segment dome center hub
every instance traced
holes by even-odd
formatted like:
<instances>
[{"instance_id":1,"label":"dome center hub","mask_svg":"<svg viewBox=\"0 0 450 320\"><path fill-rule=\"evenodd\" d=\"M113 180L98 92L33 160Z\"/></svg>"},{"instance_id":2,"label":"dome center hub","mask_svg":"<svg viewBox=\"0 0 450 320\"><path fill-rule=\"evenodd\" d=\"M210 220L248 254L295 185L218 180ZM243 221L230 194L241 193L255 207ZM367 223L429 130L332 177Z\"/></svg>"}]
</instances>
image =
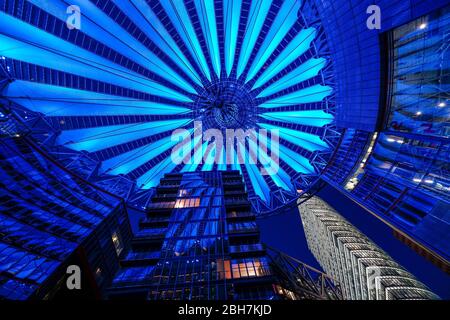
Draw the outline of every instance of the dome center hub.
<instances>
[{"instance_id":1,"label":"dome center hub","mask_svg":"<svg viewBox=\"0 0 450 320\"><path fill-rule=\"evenodd\" d=\"M241 128L243 129L254 128L256 115L256 106L254 98L249 89L244 85L240 84L235 80L226 79L212 84L204 89L197 100L195 109L197 118L202 121L204 129L236 129Z\"/></svg>"}]
</instances>

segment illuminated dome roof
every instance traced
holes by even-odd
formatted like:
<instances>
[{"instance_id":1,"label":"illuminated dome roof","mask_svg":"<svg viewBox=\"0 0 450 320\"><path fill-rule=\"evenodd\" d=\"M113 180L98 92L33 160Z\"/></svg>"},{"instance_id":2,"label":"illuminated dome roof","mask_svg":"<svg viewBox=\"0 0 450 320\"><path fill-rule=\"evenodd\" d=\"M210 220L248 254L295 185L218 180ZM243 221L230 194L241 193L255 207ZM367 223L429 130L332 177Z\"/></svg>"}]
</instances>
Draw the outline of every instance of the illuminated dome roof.
<instances>
[{"instance_id":1,"label":"illuminated dome roof","mask_svg":"<svg viewBox=\"0 0 450 320\"><path fill-rule=\"evenodd\" d=\"M160 178L167 173L234 169L242 171L255 211L262 213L271 211L295 200L299 193L306 191L318 178L339 139L339 134L334 127L333 81L326 39L314 8L297 0L274 1L260 0L204 0L118 1L93 4L81 4L81 30L69 30L66 26L66 3L62 0L49 2L33 0L33 9L40 12L41 21L21 20L0 11L4 61L14 80L5 88L4 95L17 106L21 106L20 116L25 119L40 119L33 124L35 138L64 163L68 163L66 156L73 151L98 164L88 177L111 191L119 184L114 176L137 183L127 195L136 202L140 195L158 185ZM280 136L280 169L274 175L261 175L260 164L176 164L170 156L176 142L171 139L172 131L183 128L193 132L195 121L201 121L204 129L278 129ZM217 153L225 157L226 151L207 148L208 143L194 138L190 146L207 157ZM262 146L250 144L248 152L256 152ZM89 165L86 161L76 169L82 172ZM44 121L47 129L42 131Z\"/></svg>"}]
</instances>

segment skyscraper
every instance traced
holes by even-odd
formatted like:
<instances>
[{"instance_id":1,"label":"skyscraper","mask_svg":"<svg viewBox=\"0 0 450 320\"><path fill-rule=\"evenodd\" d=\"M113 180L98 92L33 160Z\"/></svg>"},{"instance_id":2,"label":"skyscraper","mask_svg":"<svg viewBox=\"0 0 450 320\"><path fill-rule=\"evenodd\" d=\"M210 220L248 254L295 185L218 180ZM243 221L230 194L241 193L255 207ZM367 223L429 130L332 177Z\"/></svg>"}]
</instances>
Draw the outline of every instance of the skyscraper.
<instances>
[{"instance_id":1,"label":"skyscraper","mask_svg":"<svg viewBox=\"0 0 450 320\"><path fill-rule=\"evenodd\" d=\"M333 284L323 282L326 292L320 292L322 274L319 274L319 283L315 278L288 270L284 264L282 255L269 255L265 247L260 242L260 236L242 178L238 171L218 172L207 172L176 174L167 174L161 181L147 210L147 215L139 223L140 229L132 240L132 247L121 263L122 267L114 279L109 292L109 298L137 298L155 300L183 300L300 299L304 298L329 299L341 298Z\"/></svg>"},{"instance_id":2,"label":"skyscraper","mask_svg":"<svg viewBox=\"0 0 450 320\"><path fill-rule=\"evenodd\" d=\"M325 271L334 277L341 283L345 299L370 300L425 299L437 299L438 297L390 257L374 243L347 221L323 200L318 197L313 197L300 205L299 209L309 248Z\"/></svg>"}]
</instances>

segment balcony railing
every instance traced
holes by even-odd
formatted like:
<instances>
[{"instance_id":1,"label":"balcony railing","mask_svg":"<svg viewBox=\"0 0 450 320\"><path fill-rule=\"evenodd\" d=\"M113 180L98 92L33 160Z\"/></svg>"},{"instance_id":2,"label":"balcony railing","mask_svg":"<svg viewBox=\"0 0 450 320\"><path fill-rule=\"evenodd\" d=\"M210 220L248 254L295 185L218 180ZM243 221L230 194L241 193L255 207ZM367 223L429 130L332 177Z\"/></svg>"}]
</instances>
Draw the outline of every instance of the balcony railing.
<instances>
[{"instance_id":1,"label":"balcony railing","mask_svg":"<svg viewBox=\"0 0 450 320\"><path fill-rule=\"evenodd\" d=\"M341 288L338 282L328 275L315 268L308 265L269 246L265 245L267 253L271 260L271 265L278 275L282 282L281 284L295 294L295 299L322 300L343 300Z\"/></svg>"}]
</instances>

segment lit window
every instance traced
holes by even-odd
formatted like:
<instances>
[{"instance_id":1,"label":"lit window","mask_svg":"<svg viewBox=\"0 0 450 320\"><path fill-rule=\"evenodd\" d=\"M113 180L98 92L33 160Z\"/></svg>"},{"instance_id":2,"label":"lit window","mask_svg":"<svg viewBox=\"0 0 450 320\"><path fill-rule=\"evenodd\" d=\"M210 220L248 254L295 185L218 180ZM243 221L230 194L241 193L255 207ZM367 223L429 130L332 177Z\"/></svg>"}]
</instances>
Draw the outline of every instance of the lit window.
<instances>
[{"instance_id":1,"label":"lit window","mask_svg":"<svg viewBox=\"0 0 450 320\"><path fill-rule=\"evenodd\" d=\"M233 278L237 279L241 277L239 271L238 265L233 265L232 269L233 273Z\"/></svg>"},{"instance_id":2,"label":"lit window","mask_svg":"<svg viewBox=\"0 0 450 320\"><path fill-rule=\"evenodd\" d=\"M252 262L248 262L247 261L246 266L248 270L248 276L251 277L257 276L257 274Z\"/></svg>"},{"instance_id":3,"label":"lit window","mask_svg":"<svg viewBox=\"0 0 450 320\"><path fill-rule=\"evenodd\" d=\"M224 261L225 277L227 279L231 279L231 265L229 260L225 260L227 261Z\"/></svg>"},{"instance_id":4,"label":"lit window","mask_svg":"<svg viewBox=\"0 0 450 320\"><path fill-rule=\"evenodd\" d=\"M95 272L95 275L97 279L101 278L102 271L100 267L98 267Z\"/></svg>"},{"instance_id":5,"label":"lit window","mask_svg":"<svg viewBox=\"0 0 450 320\"><path fill-rule=\"evenodd\" d=\"M219 259L217 261L217 271L219 279L230 279L232 278L231 271L231 265L229 260L225 260Z\"/></svg>"},{"instance_id":6,"label":"lit window","mask_svg":"<svg viewBox=\"0 0 450 320\"><path fill-rule=\"evenodd\" d=\"M233 278L252 277L259 277L264 276L270 274L269 267L266 262L262 262L258 259L244 259L246 260L233 261L232 266Z\"/></svg>"},{"instance_id":7,"label":"lit window","mask_svg":"<svg viewBox=\"0 0 450 320\"><path fill-rule=\"evenodd\" d=\"M200 205L200 199L198 198L189 198L187 199L178 199L175 204L175 208L192 208L199 207Z\"/></svg>"},{"instance_id":8,"label":"lit window","mask_svg":"<svg viewBox=\"0 0 450 320\"><path fill-rule=\"evenodd\" d=\"M117 256L119 256L123 249L123 246L121 241L120 236L117 232L113 232L112 237L112 241L114 245L116 252Z\"/></svg>"}]
</instances>

